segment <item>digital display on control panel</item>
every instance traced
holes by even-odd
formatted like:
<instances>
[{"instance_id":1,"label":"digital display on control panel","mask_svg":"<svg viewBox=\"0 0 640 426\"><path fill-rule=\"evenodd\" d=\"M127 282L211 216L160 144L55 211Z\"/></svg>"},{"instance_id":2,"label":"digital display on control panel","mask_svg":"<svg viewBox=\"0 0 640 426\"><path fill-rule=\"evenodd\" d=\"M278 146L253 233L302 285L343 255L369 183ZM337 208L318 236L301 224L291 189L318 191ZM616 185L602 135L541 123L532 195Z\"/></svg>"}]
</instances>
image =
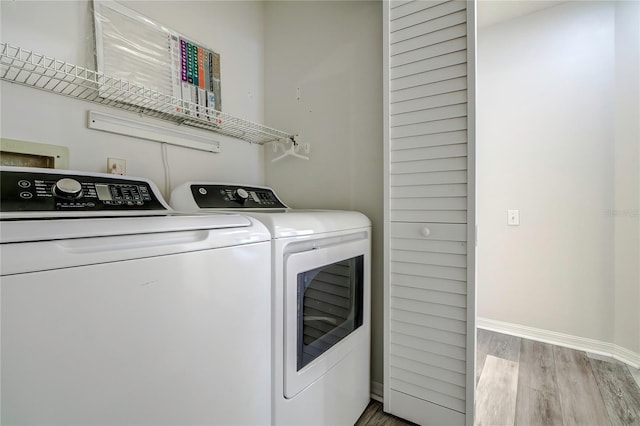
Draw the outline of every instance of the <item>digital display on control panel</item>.
<instances>
[{"instance_id":1,"label":"digital display on control panel","mask_svg":"<svg viewBox=\"0 0 640 426\"><path fill-rule=\"evenodd\" d=\"M108 185L102 184L96 184L95 186L99 200L106 200L110 201L113 199Z\"/></svg>"},{"instance_id":2,"label":"digital display on control panel","mask_svg":"<svg viewBox=\"0 0 640 426\"><path fill-rule=\"evenodd\" d=\"M140 187L136 185L119 185L95 184L98 199L102 201L135 201L133 202L150 200L149 191L144 187Z\"/></svg>"},{"instance_id":3,"label":"digital display on control panel","mask_svg":"<svg viewBox=\"0 0 640 426\"><path fill-rule=\"evenodd\" d=\"M152 188L147 182L119 177L98 177L81 175L27 172L21 172L2 170L0 182L1 195L0 208L2 212L29 211L78 211L167 210L154 194Z\"/></svg>"},{"instance_id":4,"label":"digital display on control panel","mask_svg":"<svg viewBox=\"0 0 640 426\"><path fill-rule=\"evenodd\" d=\"M191 190L194 200L199 207L204 209L211 208L244 209L278 209L287 208L287 206L279 200L273 191L267 188L260 188L243 186L227 185L201 184L192 184Z\"/></svg>"}]
</instances>

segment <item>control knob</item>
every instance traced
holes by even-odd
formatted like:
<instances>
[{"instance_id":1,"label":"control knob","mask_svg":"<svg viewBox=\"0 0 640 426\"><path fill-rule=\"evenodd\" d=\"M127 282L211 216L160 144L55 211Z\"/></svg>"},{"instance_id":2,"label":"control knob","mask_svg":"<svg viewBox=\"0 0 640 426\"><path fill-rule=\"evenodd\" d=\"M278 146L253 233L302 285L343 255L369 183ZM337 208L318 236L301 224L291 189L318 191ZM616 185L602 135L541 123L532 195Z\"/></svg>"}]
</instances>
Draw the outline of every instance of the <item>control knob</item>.
<instances>
[{"instance_id":1,"label":"control knob","mask_svg":"<svg viewBox=\"0 0 640 426\"><path fill-rule=\"evenodd\" d=\"M53 186L53 191L54 195L61 198L65 198L70 199L79 198L82 194L82 188L81 184L77 180L69 178L64 178L57 181Z\"/></svg>"},{"instance_id":2,"label":"control knob","mask_svg":"<svg viewBox=\"0 0 640 426\"><path fill-rule=\"evenodd\" d=\"M236 188L235 195L236 199L240 204L244 204L248 198L249 194L246 190L242 188L238 188L237 190Z\"/></svg>"}]
</instances>

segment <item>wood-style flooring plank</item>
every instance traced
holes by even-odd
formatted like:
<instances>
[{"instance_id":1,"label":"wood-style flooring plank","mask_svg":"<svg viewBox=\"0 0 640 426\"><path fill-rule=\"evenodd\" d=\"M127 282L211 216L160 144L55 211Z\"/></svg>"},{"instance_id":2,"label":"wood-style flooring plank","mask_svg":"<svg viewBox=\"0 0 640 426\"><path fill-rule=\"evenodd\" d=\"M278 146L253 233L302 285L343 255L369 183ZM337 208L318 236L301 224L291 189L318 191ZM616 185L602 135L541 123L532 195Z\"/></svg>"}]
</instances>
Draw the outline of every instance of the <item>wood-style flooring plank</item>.
<instances>
[{"instance_id":1,"label":"wood-style flooring plank","mask_svg":"<svg viewBox=\"0 0 640 426\"><path fill-rule=\"evenodd\" d=\"M413 423L387 413L383 412L383 404L377 401L372 400L363 413L357 421L354 426L418 426Z\"/></svg>"},{"instance_id":2,"label":"wood-style flooring plank","mask_svg":"<svg viewBox=\"0 0 640 426\"><path fill-rule=\"evenodd\" d=\"M558 388L562 411L563 422L564 426L575 425L611 425L610 420L596 381L593 374L589 360L585 353L562 347L554 346L553 351L555 362Z\"/></svg>"},{"instance_id":3,"label":"wood-style flooring plank","mask_svg":"<svg viewBox=\"0 0 640 426\"><path fill-rule=\"evenodd\" d=\"M491 355L487 355L484 365L483 371L477 386L476 395L476 419L475 423L477 426L488 425L513 425L515 418L518 372L518 363L513 361L496 357Z\"/></svg>"},{"instance_id":4,"label":"wood-style flooring plank","mask_svg":"<svg viewBox=\"0 0 640 426\"><path fill-rule=\"evenodd\" d=\"M633 377L635 381L639 388L640 388L640 369L636 369L632 367L628 366L627 366L630 373Z\"/></svg>"},{"instance_id":5,"label":"wood-style flooring plank","mask_svg":"<svg viewBox=\"0 0 640 426\"><path fill-rule=\"evenodd\" d=\"M557 425L562 424L562 411L558 394L552 345L544 343L523 339L521 343L521 349L519 361L519 370L517 390L515 425Z\"/></svg>"},{"instance_id":6,"label":"wood-style flooring plank","mask_svg":"<svg viewBox=\"0 0 640 426\"><path fill-rule=\"evenodd\" d=\"M476 357L476 386L478 382L484 365L484 364L491 339L493 333L486 330L481 329L477 329Z\"/></svg>"},{"instance_id":7,"label":"wood-style flooring plank","mask_svg":"<svg viewBox=\"0 0 640 426\"><path fill-rule=\"evenodd\" d=\"M520 351L521 338L509 335L493 332L491 334L491 339L487 348L487 355L491 355L495 357L511 361L518 362Z\"/></svg>"},{"instance_id":8,"label":"wood-style flooring plank","mask_svg":"<svg viewBox=\"0 0 640 426\"><path fill-rule=\"evenodd\" d=\"M368 424L374 417L382 411L382 403L372 400L371 401L365 410L361 415L357 421L354 426L364 426Z\"/></svg>"},{"instance_id":9,"label":"wood-style flooring plank","mask_svg":"<svg viewBox=\"0 0 640 426\"><path fill-rule=\"evenodd\" d=\"M617 425L640 425L640 391L625 365L592 359L590 361L593 373L601 393L612 424Z\"/></svg>"}]
</instances>

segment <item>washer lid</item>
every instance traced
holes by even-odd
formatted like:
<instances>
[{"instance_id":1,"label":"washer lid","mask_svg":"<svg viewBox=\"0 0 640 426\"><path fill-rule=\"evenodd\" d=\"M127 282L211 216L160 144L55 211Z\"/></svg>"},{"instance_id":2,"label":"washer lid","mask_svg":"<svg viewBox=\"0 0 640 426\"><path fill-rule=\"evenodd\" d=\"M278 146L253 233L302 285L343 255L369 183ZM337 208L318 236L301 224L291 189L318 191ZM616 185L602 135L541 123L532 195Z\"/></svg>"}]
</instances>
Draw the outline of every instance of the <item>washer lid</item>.
<instances>
[{"instance_id":1,"label":"washer lid","mask_svg":"<svg viewBox=\"0 0 640 426\"><path fill-rule=\"evenodd\" d=\"M129 235L197 230L229 229L229 233L237 244L270 240L270 235L263 225L247 217L234 214L225 214L182 215L178 214L162 216L138 217L117 217L46 219L20 220L0 220L0 243L9 243L98 237L122 235Z\"/></svg>"},{"instance_id":2,"label":"washer lid","mask_svg":"<svg viewBox=\"0 0 640 426\"><path fill-rule=\"evenodd\" d=\"M364 228L371 226L371 222L364 214L354 211L328 210L303 210L287 209L289 210L278 212L242 212L243 215L249 216L258 220L264 224L274 238L286 238L291 237L313 235L332 232L338 232Z\"/></svg>"}]
</instances>

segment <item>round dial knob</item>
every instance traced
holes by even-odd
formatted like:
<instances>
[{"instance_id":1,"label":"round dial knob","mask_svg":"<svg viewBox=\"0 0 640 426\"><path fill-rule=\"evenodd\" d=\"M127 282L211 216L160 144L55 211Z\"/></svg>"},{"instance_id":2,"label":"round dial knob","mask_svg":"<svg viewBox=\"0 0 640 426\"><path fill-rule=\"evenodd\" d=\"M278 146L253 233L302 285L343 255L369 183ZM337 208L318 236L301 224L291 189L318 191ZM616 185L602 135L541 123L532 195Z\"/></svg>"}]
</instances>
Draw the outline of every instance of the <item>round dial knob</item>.
<instances>
[{"instance_id":1,"label":"round dial knob","mask_svg":"<svg viewBox=\"0 0 640 426\"><path fill-rule=\"evenodd\" d=\"M55 183L53 187L53 191L54 195L64 198L79 198L82 194L82 188L81 184L77 180L69 178L64 178L59 180Z\"/></svg>"},{"instance_id":2,"label":"round dial knob","mask_svg":"<svg viewBox=\"0 0 640 426\"><path fill-rule=\"evenodd\" d=\"M244 204L247 199L248 199L249 195L247 191L241 188L238 188L235 192L236 199L239 203Z\"/></svg>"}]
</instances>

